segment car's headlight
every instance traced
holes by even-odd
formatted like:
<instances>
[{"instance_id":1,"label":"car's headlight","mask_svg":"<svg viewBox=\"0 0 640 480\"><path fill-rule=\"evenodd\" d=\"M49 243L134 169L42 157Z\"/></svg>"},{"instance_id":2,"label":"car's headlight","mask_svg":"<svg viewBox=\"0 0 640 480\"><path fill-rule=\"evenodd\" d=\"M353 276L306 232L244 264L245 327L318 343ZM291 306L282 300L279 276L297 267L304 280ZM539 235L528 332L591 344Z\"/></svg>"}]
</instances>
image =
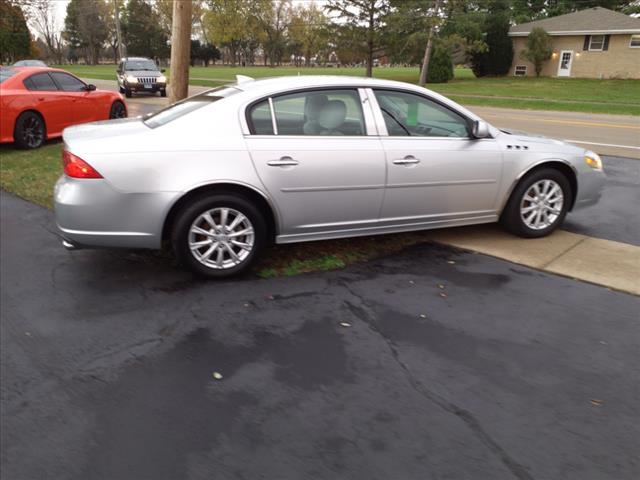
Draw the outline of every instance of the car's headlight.
<instances>
[{"instance_id":1,"label":"car's headlight","mask_svg":"<svg viewBox=\"0 0 640 480\"><path fill-rule=\"evenodd\" d=\"M587 165L593 169L598 170L603 170L603 164L601 159L597 153L591 151L587 151L584 156L584 160Z\"/></svg>"},{"instance_id":2,"label":"car's headlight","mask_svg":"<svg viewBox=\"0 0 640 480\"><path fill-rule=\"evenodd\" d=\"M138 80L135 76L129 75L126 76L126 81L129 83L138 83Z\"/></svg>"},{"instance_id":3,"label":"car's headlight","mask_svg":"<svg viewBox=\"0 0 640 480\"><path fill-rule=\"evenodd\" d=\"M166 76L162 75L161 74L158 78L157 76L157 82L160 83L166 83L167 79Z\"/></svg>"}]
</instances>

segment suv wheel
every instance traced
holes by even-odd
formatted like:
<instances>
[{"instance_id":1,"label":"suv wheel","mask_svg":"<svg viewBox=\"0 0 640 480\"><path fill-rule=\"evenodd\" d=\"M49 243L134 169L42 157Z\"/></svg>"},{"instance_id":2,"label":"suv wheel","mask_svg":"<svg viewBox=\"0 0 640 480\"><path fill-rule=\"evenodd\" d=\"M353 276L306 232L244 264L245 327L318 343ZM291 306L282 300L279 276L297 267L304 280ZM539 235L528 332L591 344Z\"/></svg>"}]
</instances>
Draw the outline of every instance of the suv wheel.
<instances>
[{"instance_id":1,"label":"suv wheel","mask_svg":"<svg viewBox=\"0 0 640 480\"><path fill-rule=\"evenodd\" d=\"M132 91L130 89L126 88L125 89L125 94L126 98L131 98L132 96Z\"/></svg>"},{"instance_id":2,"label":"suv wheel","mask_svg":"<svg viewBox=\"0 0 640 480\"><path fill-rule=\"evenodd\" d=\"M252 264L266 244L267 230L265 221L261 213L251 202L240 196L221 194L200 198L188 205L179 213L172 231L172 242L174 251L179 262L197 274L217 278L230 276L246 271Z\"/></svg>"},{"instance_id":3,"label":"suv wheel","mask_svg":"<svg viewBox=\"0 0 640 480\"><path fill-rule=\"evenodd\" d=\"M161 89L160 92L161 93L161 97L166 97L167 95L166 87L165 89Z\"/></svg>"},{"instance_id":4,"label":"suv wheel","mask_svg":"<svg viewBox=\"0 0 640 480\"><path fill-rule=\"evenodd\" d=\"M523 179L514 190L503 212L500 220L502 225L510 232L523 237L532 238L542 237L551 233L562 224L572 200L572 193L570 185L565 175L555 169L543 168L532 173Z\"/></svg>"}]
</instances>

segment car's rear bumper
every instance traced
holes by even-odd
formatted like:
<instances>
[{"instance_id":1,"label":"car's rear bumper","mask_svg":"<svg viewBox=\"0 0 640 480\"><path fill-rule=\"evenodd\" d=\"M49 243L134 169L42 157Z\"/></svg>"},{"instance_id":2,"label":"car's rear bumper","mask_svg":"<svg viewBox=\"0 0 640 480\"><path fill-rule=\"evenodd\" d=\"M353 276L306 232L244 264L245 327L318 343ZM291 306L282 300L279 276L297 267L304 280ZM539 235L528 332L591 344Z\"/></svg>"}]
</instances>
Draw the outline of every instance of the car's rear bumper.
<instances>
[{"instance_id":1,"label":"car's rear bumper","mask_svg":"<svg viewBox=\"0 0 640 480\"><path fill-rule=\"evenodd\" d=\"M173 192L147 193L127 193L116 191L105 179L76 179L63 175L56 184L54 194L54 207L57 226L62 238L75 247L80 248L120 247L125 248L147 248L156 249L161 247L163 222L166 214L175 196Z\"/></svg>"}]
</instances>

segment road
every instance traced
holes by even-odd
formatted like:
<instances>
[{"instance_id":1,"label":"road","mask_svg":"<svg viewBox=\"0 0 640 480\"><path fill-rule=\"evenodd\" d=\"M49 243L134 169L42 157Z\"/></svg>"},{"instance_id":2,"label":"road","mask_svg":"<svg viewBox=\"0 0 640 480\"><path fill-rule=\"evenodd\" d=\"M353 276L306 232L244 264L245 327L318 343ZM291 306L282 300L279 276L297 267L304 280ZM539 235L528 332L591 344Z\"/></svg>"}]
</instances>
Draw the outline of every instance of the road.
<instances>
[{"instance_id":1,"label":"road","mask_svg":"<svg viewBox=\"0 0 640 480\"><path fill-rule=\"evenodd\" d=\"M595 151L599 154L640 159L640 117L631 116L549 111L521 110L488 107L468 106L468 108L499 128L504 128L538 134L569 141ZM166 99L142 94L127 101L131 115L141 115L150 112L168 103ZM96 84L101 88L116 90L116 81L84 79ZM190 95L206 90L206 87L190 86Z\"/></svg>"},{"instance_id":2,"label":"road","mask_svg":"<svg viewBox=\"0 0 640 480\"><path fill-rule=\"evenodd\" d=\"M426 478L521 479L635 479L639 477L640 353L638 322L640 298L485 257L427 243L395 255L339 271L268 280L249 278L201 283L160 255L123 251L63 251L54 233L51 212L1 192L0 215L1 334L0 339L2 473L4 479L107 479L130 480L264 478L293 479L422 479Z\"/></svg>"}]
</instances>

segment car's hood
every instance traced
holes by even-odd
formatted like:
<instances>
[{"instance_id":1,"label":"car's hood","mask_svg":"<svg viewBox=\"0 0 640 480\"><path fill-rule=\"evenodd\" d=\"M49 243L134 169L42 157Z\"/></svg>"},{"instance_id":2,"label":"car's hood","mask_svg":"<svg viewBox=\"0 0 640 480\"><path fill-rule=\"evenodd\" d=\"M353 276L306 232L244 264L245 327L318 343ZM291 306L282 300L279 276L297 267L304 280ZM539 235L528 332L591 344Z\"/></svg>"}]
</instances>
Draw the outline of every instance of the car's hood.
<instances>
[{"instance_id":1,"label":"car's hood","mask_svg":"<svg viewBox=\"0 0 640 480\"><path fill-rule=\"evenodd\" d=\"M159 71L141 70L137 70L139 71L125 71L125 75L129 75L137 77L158 77L162 75L163 74Z\"/></svg>"},{"instance_id":2,"label":"car's hood","mask_svg":"<svg viewBox=\"0 0 640 480\"><path fill-rule=\"evenodd\" d=\"M537 143L552 144L566 144L566 142L541 135L509 129L499 129L504 133L514 136L517 140Z\"/></svg>"}]
</instances>

